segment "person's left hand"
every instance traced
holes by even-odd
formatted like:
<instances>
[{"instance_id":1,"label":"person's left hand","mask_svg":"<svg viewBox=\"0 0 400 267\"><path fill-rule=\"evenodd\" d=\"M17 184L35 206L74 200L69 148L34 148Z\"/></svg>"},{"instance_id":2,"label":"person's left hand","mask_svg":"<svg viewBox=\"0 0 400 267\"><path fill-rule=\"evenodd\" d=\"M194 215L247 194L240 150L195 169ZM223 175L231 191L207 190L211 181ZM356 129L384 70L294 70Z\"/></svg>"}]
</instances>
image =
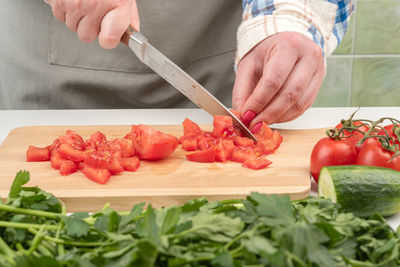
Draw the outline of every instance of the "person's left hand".
<instances>
[{"instance_id":1,"label":"person's left hand","mask_svg":"<svg viewBox=\"0 0 400 267\"><path fill-rule=\"evenodd\" d=\"M293 120L305 112L313 103L318 93L324 77L324 58L320 47L310 39L304 35L294 32L282 32L269 37L261 42L248 53L239 63L237 70L232 99L233 109L239 111L244 122L254 129L256 124L261 126L260 122L262 121L269 124Z\"/></svg>"}]
</instances>

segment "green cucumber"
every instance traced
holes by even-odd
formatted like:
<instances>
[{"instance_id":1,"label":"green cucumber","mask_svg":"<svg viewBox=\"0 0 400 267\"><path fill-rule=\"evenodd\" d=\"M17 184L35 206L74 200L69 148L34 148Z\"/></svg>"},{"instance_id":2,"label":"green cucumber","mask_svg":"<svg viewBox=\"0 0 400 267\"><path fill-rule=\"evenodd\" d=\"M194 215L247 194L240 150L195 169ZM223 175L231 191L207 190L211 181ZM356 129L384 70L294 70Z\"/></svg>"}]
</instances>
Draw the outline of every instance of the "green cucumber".
<instances>
[{"instance_id":1,"label":"green cucumber","mask_svg":"<svg viewBox=\"0 0 400 267\"><path fill-rule=\"evenodd\" d=\"M375 213L379 213L384 216L388 216L396 213L400 211L400 172L393 169L369 166L351 165L345 165L343 166L329 166L321 168L318 185L319 196L330 198L332 201L341 205L343 211L352 212L358 216L365 217L373 215Z\"/></svg>"}]
</instances>

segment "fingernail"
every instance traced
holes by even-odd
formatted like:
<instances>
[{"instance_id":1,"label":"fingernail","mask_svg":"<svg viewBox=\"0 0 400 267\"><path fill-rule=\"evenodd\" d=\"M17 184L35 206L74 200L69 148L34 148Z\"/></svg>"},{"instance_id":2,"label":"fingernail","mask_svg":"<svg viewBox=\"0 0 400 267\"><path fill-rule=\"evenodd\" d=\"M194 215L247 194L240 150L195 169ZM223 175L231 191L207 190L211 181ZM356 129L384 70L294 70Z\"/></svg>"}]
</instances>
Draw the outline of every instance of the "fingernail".
<instances>
[{"instance_id":1,"label":"fingernail","mask_svg":"<svg viewBox=\"0 0 400 267\"><path fill-rule=\"evenodd\" d=\"M245 112L241 119L243 123L248 124L254 119L257 114L255 114L257 113L251 110Z\"/></svg>"},{"instance_id":2,"label":"fingernail","mask_svg":"<svg viewBox=\"0 0 400 267\"><path fill-rule=\"evenodd\" d=\"M256 134L261 130L262 122L258 122L258 123L254 125L251 129L251 132L254 134Z\"/></svg>"}]
</instances>

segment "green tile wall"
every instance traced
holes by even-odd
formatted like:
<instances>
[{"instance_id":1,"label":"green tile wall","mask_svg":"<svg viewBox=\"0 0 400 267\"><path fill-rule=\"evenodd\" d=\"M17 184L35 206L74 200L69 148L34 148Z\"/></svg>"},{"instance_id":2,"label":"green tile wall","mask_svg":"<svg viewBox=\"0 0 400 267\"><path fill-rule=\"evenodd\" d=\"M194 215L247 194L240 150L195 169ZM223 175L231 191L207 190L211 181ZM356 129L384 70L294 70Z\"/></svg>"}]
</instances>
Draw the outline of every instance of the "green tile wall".
<instances>
[{"instance_id":1,"label":"green tile wall","mask_svg":"<svg viewBox=\"0 0 400 267\"><path fill-rule=\"evenodd\" d=\"M325 79L315 102L313 106L318 107L375 106L400 106L400 0L358 0L356 4L355 11L350 21L347 33L339 46L332 55L327 58L327 70Z\"/></svg>"}]
</instances>

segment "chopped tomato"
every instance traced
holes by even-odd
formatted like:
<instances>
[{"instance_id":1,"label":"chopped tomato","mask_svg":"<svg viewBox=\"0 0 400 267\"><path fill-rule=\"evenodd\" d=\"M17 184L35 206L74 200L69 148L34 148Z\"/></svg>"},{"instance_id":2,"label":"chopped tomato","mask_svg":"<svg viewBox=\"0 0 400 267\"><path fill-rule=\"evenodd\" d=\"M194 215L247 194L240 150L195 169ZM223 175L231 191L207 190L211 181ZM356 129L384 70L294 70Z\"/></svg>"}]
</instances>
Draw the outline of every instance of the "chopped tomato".
<instances>
[{"instance_id":1,"label":"chopped tomato","mask_svg":"<svg viewBox=\"0 0 400 267\"><path fill-rule=\"evenodd\" d=\"M249 138L245 137L237 136L232 136L232 140L233 140L236 146L245 147L250 147L254 145L255 144L253 140Z\"/></svg>"},{"instance_id":2,"label":"chopped tomato","mask_svg":"<svg viewBox=\"0 0 400 267\"><path fill-rule=\"evenodd\" d=\"M82 170L81 170L84 175L91 180L97 183L101 184L105 184L109 179L111 175L109 171L106 169L94 168L85 166Z\"/></svg>"},{"instance_id":3,"label":"chopped tomato","mask_svg":"<svg viewBox=\"0 0 400 267\"><path fill-rule=\"evenodd\" d=\"M198 149L203 150L207 150L215 146L216 142L216 139L214 137L206 136L201 136L201 138L198 138L197 141Z\"/></svg>"},{"instance_id":4,"label":"chopped tomato","mask_svg":"<svg viewBox=\"0 0 400 267\"><path fill-rule=\"evenodd\" d=\"M71 160L75 162L79 162L84 160L84 152L74 148L72 145L63 143L60 146L57 150L65 159L67 159Z\"/></svg>"},{"instance_id":5,"label":"chopped tomato","mask_svg":"<svg viewBox=\"0 0 400 267\"><path fill-rule=\"evenodd\" d=\"M164 158L168 156L175 151L178 146L178 139L170 134L166 134L156 130L149 126L143 125L132 125L132 143L140 159L157 160Z\"/></svg>"},{"instance_id":6,"label":"chopped tomato","mask_svg":"<svg viewBox=\"0 0 400 267\"><path fill-rule=\"evenodd\" d=\"M193 151L197 150L197 137L192 135L186 135L188 136L183 136L181 139L182 148L187 151Z\"/></svg>"},{"instance_id":7,"label":"chopped tomato","mask_svg":"<svg viewBox=\"0 0 400 267\"><path fill-rule=\"evenodd\" d=\"M63 160L60 165L59 171L61 175L65 175L64 176L68 175L77 171L77 164L74 162L70 160Z\"/></svg>"},{"instance_id":8,"label":"chopped tomato","mask_svg":"<svg viewBox=\"0 0 400 267\"><path fill-rule=\"evenodd\" d=\"M233 125L232 118L233 117L227 116L222 116L216 115L218 116L214 116L213 126L214 124L213 135L215 137L224 137L233 135L235 132Z\"/></svg>"},{"instance_id":9,"label":"chopped tomato","mask_svg":"<svg viewBox=\"0 0 400 267\"><path fill-rule=\"evenodd\" d=\"M244 163L246 159L256 157L256 156L255 152L251 149L248 149L240 147L235 147L232 153L231 160L234 161Z\"/></svg>"},{"instance_id":10,"label":"chopped tomato","mask_svg":"<svg viewBox=\"0 0 400 267\"><path fill-rule=\"evenodd\" d=\"M203 132L199 126L199 125L187 118L185 118L185 119L182 124L183 124L184 136L191 134L198 135L202 133Z\"/></svg>"},{"instance_id":11,"label":"chopped tomato","mask_svg":"<svg viewBox=\"0 0 400 267\"><path fill-rule=\"evenodd\" d=\"M270 165L272 162L267 159L264 157L254 157L250 158L249 158L244 161L243 166L244 166L251 169L257 170L262 169Z\"/></svg>"},{"instance_id":12,"label":"chopped tomato","mask_svg":"<svg viewBox=\"0 0 400 267\"><path fill-rule=\"evenodd\" d=\"M113 142L113 143L117 143L120 147L121 155L121 157L126 158L131 157L136 154L133 146L131 140L122 139L120 138L116 138Z\"/></svg>"},{"instance_id":13,"label":"chopped tomato","mask_svg":"<svg viewBox=\"0 0 400 267\"><path fill-rule=\"evenodd\" d=\"M51 161L51 167L55 169L59 169L61 165L61 164L64 159L60 153L56 150L54 150L51 156L50 163Z\"/></svg>"},{"instance_id":14,"label":"chopped tomato","mask_svg":"<svg viewBox=\"0 0 400 267\"><path fill-rule=\"evenodd\" d=\"M81 136L79 135L75 132L71 130L67 130L65 134L66 135L62 135L57 139L59 139L61 144L65 144L69 145L75 149L82 151L85 147L85 143Z\"/></svg>"},{"instance_id":15,"label":"chopped tomato","mask_svg":"<svg viewBox=\"0 0 400 267\"><path fill-rule=\"evenodd\" d=\"M278 131L273 131L267 124L263 123L261 128L258 134L255 135L257 139L257 146L261 148L262 148L263 153L268 154L272 153L273 152L278 148L281 143L283 139L283 138L279 133Z\"/></svg>"},{"instance_id":16,"label":"chopped tomato","mask_svg":"<svg viewBox=\"0 0 400 267\"><path fill-rule=\"evenodd\" d=\"M94 141L95 143L99 143L106 142L107 140L105 135L99 131L98 131L94 133L90 136L90 140Z\"/></svg>"},{"instance_id":17,"label":"chopped tomato","mask_svg":"<svg viewBox=\"0 0 400 267\"><path fill-rule=\"evenodd\" d=\"M57 139L55 139L51 145L46 146L46 147L49 151L49 152L51 156L52 152L60 146L60 141L58 137Z\"/></svg>"},{"instance_id":18,"label":"chopped tomato","mask_svg":"<svg viewBox=\"0 0 400 267\"><path fill-rule=\"evenodd\" d=\"M203 150L189 154L186 155L186 158L190 161L206 163L210 163L215 161L215 157L216 153L215 149L211 148L213 149Z\"/></svg>"},{"instance_id":19,"label":"chopped tomato","mask_svg":"<svg viewBox=\"0 0 400 267\"><path fill-rule=\"evenodd\" d=\"M48 161L50 158L50 152L48 148L41 148L30 145L28 148L27 153L27 160L28 162L41 161Z\"/></svg>"},{"instance_id":20,"label":"chopped tomato","mask_svg":"<svg viewBox=\"0 0 400 267\"><path fill-rule=\"evenodd\" d=\"M111 153L107 151L93 151L95 152L85 154L84 161L87 166L95 168L104 168L109 170L111 174L114 174L122 172L124 170L117 158L113 157Z\"/></svg>"},{"instance_id":21,"label":"chopped tomato","mask_svg":"<svg viewBox=\"0 0 400 267\"><path fill-rule=\"evenodd\" d=\"M127 171L133 172L137 170L139 168L140 164L139 158L136 156L132 156L134 157L124 158L120 158L119 161L124 170Z\"/></svg>"}]
</instances>

